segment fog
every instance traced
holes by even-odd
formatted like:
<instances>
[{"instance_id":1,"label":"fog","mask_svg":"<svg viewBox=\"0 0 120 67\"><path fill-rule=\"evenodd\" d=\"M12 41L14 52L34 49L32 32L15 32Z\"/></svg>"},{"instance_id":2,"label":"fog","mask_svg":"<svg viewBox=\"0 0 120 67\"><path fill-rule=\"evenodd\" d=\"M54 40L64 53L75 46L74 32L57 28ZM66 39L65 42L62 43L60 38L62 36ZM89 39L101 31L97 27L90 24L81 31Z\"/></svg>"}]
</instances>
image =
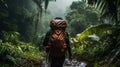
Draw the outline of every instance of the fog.
<instances>
[{"instance_id":1,"label":"fog","mask_svg":"<svg viewBox=\"0 0 120 67\"><path fill-rule=\"evenodd\" d=\"M78 0L56 0L56 1L51 1L48 6L48 9L50 9L50 13L53 15L51 18L56 17L56 16L60 16L64 18L67 10L68 10L70 5L72 4L73 1L78 1ZM80 0L79 1L80 1Z\"/></svg>"}]
</instances>

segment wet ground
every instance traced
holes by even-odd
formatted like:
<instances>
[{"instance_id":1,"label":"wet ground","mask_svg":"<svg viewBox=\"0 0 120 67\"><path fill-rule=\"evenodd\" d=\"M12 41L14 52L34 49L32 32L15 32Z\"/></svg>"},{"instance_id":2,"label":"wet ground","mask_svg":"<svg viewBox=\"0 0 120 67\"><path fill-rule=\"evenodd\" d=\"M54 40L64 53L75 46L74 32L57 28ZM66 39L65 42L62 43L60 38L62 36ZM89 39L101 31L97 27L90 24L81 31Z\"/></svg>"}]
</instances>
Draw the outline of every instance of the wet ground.
<instances>
[{"instance_id":1,"label":"wet ground","mask_svg":"<svg viewBox=\"0 0 120 67\"><path fill-rule=\"evenodd\" d=\"M64 66L62 67L86 67L87 65L87 63L85 62L81 62L74 59L72 60L65 59ZM49 63L45 60L47 59L43 59L42 63L42 67L49 67Z\"/></svg>"}]
</instances>

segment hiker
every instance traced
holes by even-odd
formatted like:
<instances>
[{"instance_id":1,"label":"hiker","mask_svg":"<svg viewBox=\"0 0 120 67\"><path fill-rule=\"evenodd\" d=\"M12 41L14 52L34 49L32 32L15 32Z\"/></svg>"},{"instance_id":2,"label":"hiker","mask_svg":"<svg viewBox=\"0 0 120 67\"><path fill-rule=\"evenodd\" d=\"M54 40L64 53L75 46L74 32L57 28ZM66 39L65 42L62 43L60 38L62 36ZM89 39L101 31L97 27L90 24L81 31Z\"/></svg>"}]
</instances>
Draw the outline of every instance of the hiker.
<instances>
[{"instance_id":1,"label":"hiker","mask_svg":"<svg viewBox=\"0 0 120 67\"><path fill-rule=\"evenodd\" d=\"M71 58L71 50L70 46L69 37L67 32L65 32L65 30L67 26L65 19L64 21L61 17L58 17L54 18L52 21L51 19L50 26L51 29L47 32L44 40L43 45L44 46L46 47L46 51L48 55L49 53L49 58L50 66L53 67L63 67L63 64L65 60L65 56L67 51L68 51L69 57L70 60Z\"/></svg>"}]
</instances>

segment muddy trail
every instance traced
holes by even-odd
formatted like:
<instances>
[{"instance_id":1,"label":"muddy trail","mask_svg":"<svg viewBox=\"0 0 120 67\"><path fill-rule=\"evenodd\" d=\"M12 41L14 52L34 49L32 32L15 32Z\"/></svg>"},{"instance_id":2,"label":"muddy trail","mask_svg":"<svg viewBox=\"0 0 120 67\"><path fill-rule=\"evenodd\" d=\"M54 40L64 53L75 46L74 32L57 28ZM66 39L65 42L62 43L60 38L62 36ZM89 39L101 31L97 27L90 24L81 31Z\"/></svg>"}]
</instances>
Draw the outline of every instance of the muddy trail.
<instances>
[{"instance_id":1,"label":"muddy trail","mask_svg":"<svg viewBox=\"0 0 120 67\"><path fill-rule=\"evenodd\" d=\"M64 63L63 67L86 67L87 65L87 63L86 62L78 61L74 59L70 60L66 58ZM41 67L50 67L50 65L48 61L44 58L44 60L43 58L41 65L42 63Z\"/></svg>"}]
</instances>

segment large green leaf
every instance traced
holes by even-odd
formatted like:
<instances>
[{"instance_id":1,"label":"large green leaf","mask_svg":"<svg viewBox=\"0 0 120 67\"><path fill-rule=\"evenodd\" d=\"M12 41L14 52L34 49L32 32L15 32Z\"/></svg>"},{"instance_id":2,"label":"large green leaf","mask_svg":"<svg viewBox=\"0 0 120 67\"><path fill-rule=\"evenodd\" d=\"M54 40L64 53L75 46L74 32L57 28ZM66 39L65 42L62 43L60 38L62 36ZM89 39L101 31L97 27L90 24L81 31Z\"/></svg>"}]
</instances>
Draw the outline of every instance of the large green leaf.
<instances>
[{"instance_id":1,"label":"large green leaf","mask_svg":"<svg viewBox=\"0 0 120 67\"><path fill-rule=\"evenodd\" d=\"M80 34L78 34L77 39L79 41L81 41L88 37L89 35L93 35L94 34L100 37L101 37L107 34L111 34L112 30L111 32L111 26L113 25L107 24L102 24L100 25L94 26L87 29Z\"/></svg>"}]
</instances>

